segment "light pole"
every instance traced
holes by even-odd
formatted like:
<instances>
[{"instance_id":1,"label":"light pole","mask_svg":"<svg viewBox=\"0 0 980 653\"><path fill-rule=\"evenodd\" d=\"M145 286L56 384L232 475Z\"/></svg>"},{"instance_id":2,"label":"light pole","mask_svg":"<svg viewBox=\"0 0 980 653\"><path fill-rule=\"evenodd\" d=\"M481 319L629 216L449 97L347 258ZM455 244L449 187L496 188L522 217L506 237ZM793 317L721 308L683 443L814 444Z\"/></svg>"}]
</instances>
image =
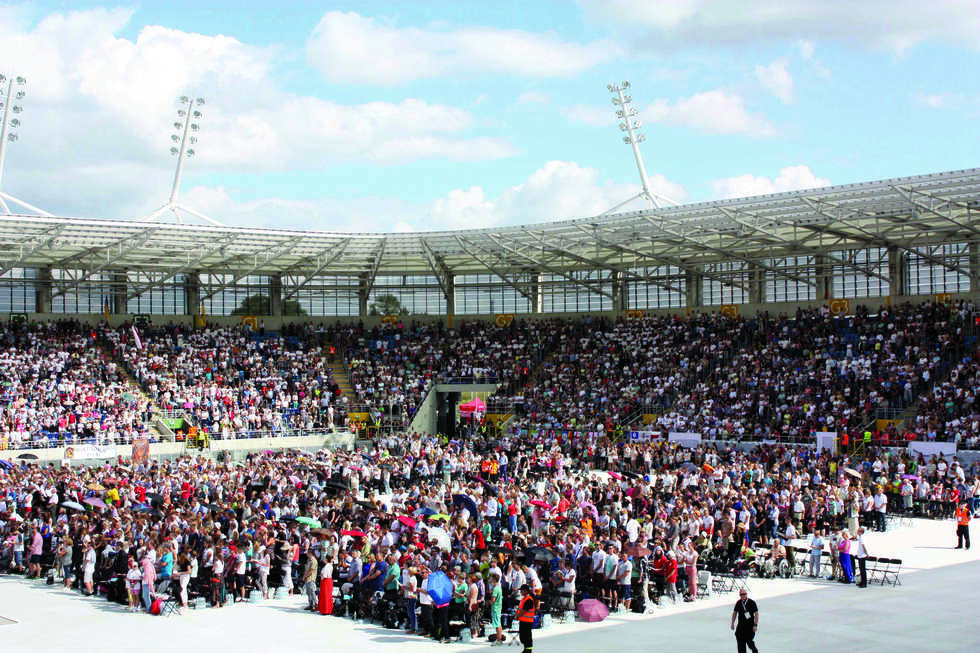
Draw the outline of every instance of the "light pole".
<instances>
[{"instance_id":1,"label":"light pole","mask_svg":"<svg viewBox=\"0 0 980 653\"><path fill-rule=\"evenodd\" d=\"M178 100L177 119L173 124L175 132L171 134L172 145L169 151L177 160L171 193L167 202L150 214L142 219L143 222L151 222L167 211L172 212L180 225L184 223L180 210L216 226L225 226L219 222L179 202L178 198L184 163L189 158L193 157L196 153L192 146L198 142L196 134L200 129L200 120L204 117L201 108L206 102L200 97L181 96Z\"/></svg>"},{"instance_id":2,"label":"light pole","mask_svg":"<svg viewBox=\"0 0 980 653\"><path fill-rule=\"evenodd\" d=\"M19 128L21 123L17 116L24 110L20 103L26 95L24 88L27 80L19 75L8 78L0 73L0 88L5 87L0 104L2 111L2 128L0 128L0 185L2 181L7 145L18 140L18 135L15 130ZM1 191L0 192L0 206L7 215L12 214L7 201L44 216L51 216L51 214Z\"/></svg>"},{"instance_id":3,"label":"light pole","mask_svg":"<svg viewBox=\"0 0 980 653\"><path fill-rule=\"evenodd\" d=\"M651 207L661 208L661 201L676 205L676 202L651 190L646 170L638 144L646 140L644 135L635 131L642 127L642 122L635 118L638 114L637 109L632 106L632 97L627 93L631 85L629 81L624 80L619 84L612 83L607 86L608 91L613 94L611 101L613 105L617 107L616 114L620 130L627 133L623 137L623 143L631 145L642 187L641 192L620 203L606 211L602 215L611 213L639 198L645 199Z\"/></svg>"}]
</instances>

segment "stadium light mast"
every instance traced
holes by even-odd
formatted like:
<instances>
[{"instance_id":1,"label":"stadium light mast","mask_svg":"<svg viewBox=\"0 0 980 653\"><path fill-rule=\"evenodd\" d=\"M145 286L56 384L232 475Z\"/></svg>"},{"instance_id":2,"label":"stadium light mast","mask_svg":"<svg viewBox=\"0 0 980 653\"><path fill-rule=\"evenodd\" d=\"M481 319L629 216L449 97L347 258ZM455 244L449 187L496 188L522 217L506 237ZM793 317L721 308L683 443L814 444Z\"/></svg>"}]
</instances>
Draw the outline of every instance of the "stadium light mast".
<instances>
[{"instance_id":1,"label":"stadium light mast","mask_svg":"<svg viewBox=\"0 0 980 653\"><path fill-rule=\"evenodd\" d=\"M200 97L181 96L178 100L177 119L173 124L175 132L171 134L172 145L170 149L170 154L177 157L177 162L170 196L166 203L142 219L143 223L152 221L169 210L175 216L179 224L183 224L182 211L199 218L215 226L224 226L222 223L180 203L178 199L184 164L188 158L193 157L196 153L192 146L198 142L196 134L200 129L200 120L204 117L200 109L206 102Z\"/></svg>"},{"instance_id":2,"label":"stadium light mast","mask_svg":"<svg viewBox=\"0 0 980 653\"><path fill-rule=\"evenodd\" d=\"M632 106L632 97L628 94L631 84L625 80L618 84L612 83L606 86L608 90L613 96L611 100L616 109L616 114L620 130L626 133L623 137L623 142L631 146L641 183L641 192L618 204L601 215L609 214L637 199L645 199L650 207L661 208L661 201L675 205L679 204L664 196L654 192L650 189L648 176L639 146L645 139L645 135L636 131L643 126L640 120L634 118L638 115L637 109Z\"/></svg>"},{"instance_id":3,"label":"stadium light mast","mask_svg":"<svg viewBox=\"0 0 980 653\"><path fill-rule=\"evenodd\" d=\"M0 73L0 90L5 86L0 105L2 112L2 128L0 128L0 185L2 185L3 174L7 145L18 140L18 135L15 130L20 127L20 120L17 116L24 110L20 103L27 94L23 88L26 84L26 79L20 76L12 76L8 78ZM52 216L48 212L16 198L0 190L0 206L7 215L12 214L8 202L21 206L42 216Z\"/></svg>"}]
</instances>

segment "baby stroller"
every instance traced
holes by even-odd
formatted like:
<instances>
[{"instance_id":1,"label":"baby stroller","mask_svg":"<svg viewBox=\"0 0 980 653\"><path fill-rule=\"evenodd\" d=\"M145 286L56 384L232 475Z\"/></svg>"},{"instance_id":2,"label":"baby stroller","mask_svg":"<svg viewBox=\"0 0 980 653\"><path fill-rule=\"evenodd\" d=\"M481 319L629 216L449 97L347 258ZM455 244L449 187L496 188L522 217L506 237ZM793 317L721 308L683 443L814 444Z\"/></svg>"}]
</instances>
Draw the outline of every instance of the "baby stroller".
<instances>
[{"instance_id":1,"label":"baby stroller","mask_svg":"<svg viewBox=\"0 0 980 653\"><path fill-rule=\"evenodd\" d=\"M397 629L405 615L405 611L400 601L396 599L385 598L380 592L376 592L374 596L375 600L372 613L372 622L379 621L385 628L392 629Z\"/></svg>"}]
</instances>

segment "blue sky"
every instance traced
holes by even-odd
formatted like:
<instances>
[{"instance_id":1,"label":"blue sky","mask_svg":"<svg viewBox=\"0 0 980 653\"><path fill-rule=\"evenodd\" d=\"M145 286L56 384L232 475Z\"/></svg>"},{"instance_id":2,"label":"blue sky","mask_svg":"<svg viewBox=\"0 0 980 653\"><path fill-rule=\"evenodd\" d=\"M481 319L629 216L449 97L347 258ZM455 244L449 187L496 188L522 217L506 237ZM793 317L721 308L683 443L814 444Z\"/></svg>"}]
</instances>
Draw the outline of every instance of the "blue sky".
<instances>
[{"instance_id":1,"label":"blue sky","mask_svg":"<svg viewBox=\"0 0 980 653\"><path fill-rule=\"evenodd\" d=\"M667 3L583 0L576 2L381 2L313 3L151 2L117 5L53 2L4 5L0 10L0 59L29 80L19 140L9 148L2 189L57 214L135 218L148 213L168 196L173 161L167 154L175 97L185 92L207 98L197 157L189 161L181 192L186 203L228 224L367 231L424 230L532 222L596 214L637 192L638 179L629 148L622 143L605 84L628 78L647 141L641 146L655 190L685 202L978 166L980 22L975 1L866 0L861 3L758 0L750 4L688 0Z\"/></svg>"}]
</instances>

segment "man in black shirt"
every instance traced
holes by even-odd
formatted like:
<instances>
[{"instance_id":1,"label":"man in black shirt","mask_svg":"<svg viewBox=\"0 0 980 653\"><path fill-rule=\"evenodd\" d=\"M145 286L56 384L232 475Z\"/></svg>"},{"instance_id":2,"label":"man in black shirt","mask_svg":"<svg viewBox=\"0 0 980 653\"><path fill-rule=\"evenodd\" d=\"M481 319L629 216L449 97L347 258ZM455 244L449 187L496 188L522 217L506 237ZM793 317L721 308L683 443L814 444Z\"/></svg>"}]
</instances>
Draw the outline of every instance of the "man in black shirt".
<instances>
[{"instance_id":1,"label":"man in black shirt","mask_svg":"<svg viewBox=\"0 0 980 653\"><path fill-rule=\"evenodd\" d=\"M754 653L759 653L754 643L754 638L758 628L759 613L756 603L747 597L747 591L743 589L739 592L740 598L733 610L731 621L731 628L735 633L739 653L746 653L746 646Z\"/></svg>"}]
</instances>

